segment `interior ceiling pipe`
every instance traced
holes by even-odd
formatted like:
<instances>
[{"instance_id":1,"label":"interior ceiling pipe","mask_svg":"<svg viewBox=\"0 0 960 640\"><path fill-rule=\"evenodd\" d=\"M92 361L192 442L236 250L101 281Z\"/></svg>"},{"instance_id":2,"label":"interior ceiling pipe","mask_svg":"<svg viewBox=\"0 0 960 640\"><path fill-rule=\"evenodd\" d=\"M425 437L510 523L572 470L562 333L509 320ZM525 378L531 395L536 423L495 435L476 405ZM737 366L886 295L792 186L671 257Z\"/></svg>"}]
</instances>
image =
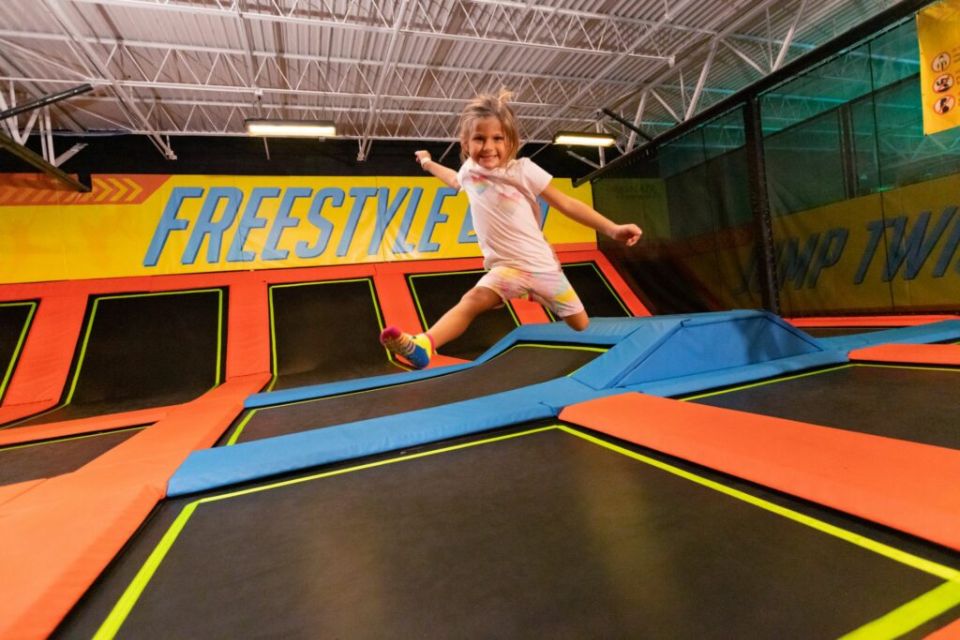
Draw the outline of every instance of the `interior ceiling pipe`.
<instances>
[{"instance_id":1,"label":"interior ceiling pipe","mask_svg":"<svg viewBox=\"0 0 960 640\"><path fill-rule=\"evenodd\" d=\"M82 183L57 167L48 162L41 156L4 135L0 133L0 148L5 149L21 160L40 170L44 173L80 192L91 192L91 187Z\"/></svg>"},{"instance_id":2,"label":"interior ceiling pipe","mask_svg":"<svg viewBox=\"0 0 960 640\"><path fill-rule=\"evenodd\" d=\"M615 120L628 128L649 142L653 142L653 139L643 131L635 124L624 118L611 110L603 107L600 111L607 116Z\"/></svg>"},{"instance_id":3,"label":"interior ceiling pipe","mask_svg":"<svg viewBox=\"0 0 960 640\"><path fill-rule=\"evenodd\" d=\"M94 87L90 84L84 84L56 93L47 95L21 104L0 112L0 120L2 120L35 109L50 105L65 99L91 91Z\"/></svg>"}]
</instances>

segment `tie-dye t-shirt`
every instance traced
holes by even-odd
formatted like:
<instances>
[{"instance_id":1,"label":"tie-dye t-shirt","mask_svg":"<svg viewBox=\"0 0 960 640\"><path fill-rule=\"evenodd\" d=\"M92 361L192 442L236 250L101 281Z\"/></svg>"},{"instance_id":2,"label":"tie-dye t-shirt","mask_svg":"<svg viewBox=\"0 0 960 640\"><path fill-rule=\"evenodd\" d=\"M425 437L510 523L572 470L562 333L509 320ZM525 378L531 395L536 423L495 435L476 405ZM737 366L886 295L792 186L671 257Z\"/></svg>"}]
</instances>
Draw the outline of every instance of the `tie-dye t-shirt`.
<instances>
[{"instance_id":1,"label":"tie-dye t-shirt","mask_svg":"<svg viewBox=\"0 0 960 640\"><path fill-rule=\"evenodd\" d=\"M559 270L559 264L552 248L543 236L540 226L540 210L536 198L550 182L552 176L528 158L521 158L494 170L484 169L470 159L465 160L458 174L459 183L468 196L474 229L484 258L484 266L488 269L498 266L506 266L534 273L544 273Z\"/></svg>"}]
</instances>

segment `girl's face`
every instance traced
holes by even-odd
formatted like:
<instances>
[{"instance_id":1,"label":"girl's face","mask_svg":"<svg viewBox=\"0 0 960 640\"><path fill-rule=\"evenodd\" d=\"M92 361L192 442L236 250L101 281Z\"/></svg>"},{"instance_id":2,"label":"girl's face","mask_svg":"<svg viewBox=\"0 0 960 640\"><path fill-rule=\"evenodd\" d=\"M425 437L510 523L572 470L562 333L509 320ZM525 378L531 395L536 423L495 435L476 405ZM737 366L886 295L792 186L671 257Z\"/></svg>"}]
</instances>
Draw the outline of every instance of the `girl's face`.
<instances>
[{"instance_id":1,"label":"girl's face","mask_svg":"<svg viewBox=\"0 0 960 640\"><path fill-rule=\"evenodd\" d=\"M486 117L476 121L473 131L469 138L467 151L470 158L480 166L486 169L494 169L506 164L508 157L508 144L500 120L494 117Z\"/></svg>"}]
</instances>

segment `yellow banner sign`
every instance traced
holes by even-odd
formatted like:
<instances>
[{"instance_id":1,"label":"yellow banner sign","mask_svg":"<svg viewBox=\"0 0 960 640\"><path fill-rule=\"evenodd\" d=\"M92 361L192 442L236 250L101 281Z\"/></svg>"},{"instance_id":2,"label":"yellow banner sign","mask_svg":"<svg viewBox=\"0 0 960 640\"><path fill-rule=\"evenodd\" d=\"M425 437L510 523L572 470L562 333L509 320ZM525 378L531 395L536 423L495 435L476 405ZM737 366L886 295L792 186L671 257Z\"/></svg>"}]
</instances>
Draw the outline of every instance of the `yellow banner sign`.
<instances>
[{"instance_id":1,"label":"yellow banner sign","mask_svg":"<svg viewBox=\"0 0 960 640\"><path fill-rule=\"evenodd\" d=\"M920 75L924 133L932 134L960 125L960 0L943 0L917 13L917 28L920 52Z\"/></svg>"},{"instance_id":2,"label":"yellow banner sign","mask_svg":"<svg viewBox=\"0 0 960 640\"><path fill-rule=\"evenodd\" d=\"M774 250L783 315L902 310L955 310L960 299L960 175L954 175L774 218ZM753 247L754 233L739 234L733 229L722 242L704 243L701 251L690 251L680 262L722 306L732 308L757 306L759 297L759 268Z\"/></svg>"},{"instance_id":3,"label":"yellow banner sign","mask_svg":"<svg viewBox=\"0 0 960 640\"><path fill-rule=\"evenodd\" d=\"M79 194L44 187L32 176L0 176L0 283L310 266L480 256L466 198L431 177L250 177L95 175L91 194ZM595 243L595 232L542 205L540 215L546 237L553 245ZM554 179L553 184L562 192L591 204L590 185L574 189L568 179Z\"/></svg>"}]
</instances>

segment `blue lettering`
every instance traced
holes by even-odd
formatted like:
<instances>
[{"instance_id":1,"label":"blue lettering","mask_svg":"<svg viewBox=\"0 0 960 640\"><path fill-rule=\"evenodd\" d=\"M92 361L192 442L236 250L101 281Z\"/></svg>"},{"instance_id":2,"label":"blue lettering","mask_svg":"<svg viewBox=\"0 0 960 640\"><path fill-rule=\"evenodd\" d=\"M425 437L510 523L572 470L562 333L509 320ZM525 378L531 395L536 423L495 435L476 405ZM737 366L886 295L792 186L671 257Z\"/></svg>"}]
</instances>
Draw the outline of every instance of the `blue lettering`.
<instances>
[{"instance_id":1,"label":"blue lettering","mask_svg":"<svg viewBox=\"0 0 960 640\"><path fill-rule=\"evenodd\" d=\"M468 205L458 237L458 242L461 244L475 244L478 242L472 221L472 214L470 206Z\"/></svg>"},{"instance_id":2,"label":"blue lettering","mask_svg":"<svg viewBox=\"0 0 960 640\"><path fill-rule=\"evenodd\" d=\"M844 250L849 234L848 230L844 228L835 228L826 232L824 239L819 248L810 274L807 281L807 286L811 288L815 288L821 271L836 264L840 259Z\"/></svg>"},{"instance_id":3,"label":"blue lettering","mask_svg":"<svg viewBox=\"0 0 960 640\"><path fill-rule=\"evenodd\" d=\"M334 207L342 207L345 197L343 190L338 188L324 188L317 192L308 212L308 221L320 231L316 244L312 248L304 241L298 242L295 249L297 257L304 258L313 258L319 256L325 251L334 228L333 223L322 215L322 209L326 201L331 200Z\"/></svg>"},{"instance_id":4,"label":"blue lettering","mask_svg":"<svg viewBox=\"0 0 960 640\"><path fill-rule=\"evenodd\" d=\"M196 224L184 252L181 262L186 266L195 262L204 238L209 235L207 251L207 264L217 264L220 259L220 248L223 235L226 229L233 224L244 195L239 189L232 187L216 187L210 189L205 200ZM220 220L215 221L213 218L221 200L227 200Z\"/></svg>"},{"instance_id":5,"label":"blue lettering","mask_svg":"<svg viewBox=\"0 0 960 640\"><path fill-rule=\"evenodd\" d=\"M285 192L267 239L262 254L263 260L285 260L290 252L284 249L278 249L279 240L285 228L295 227L299 226L299 219L289 216L296 199L310 197L314 191L310 188L288 188Z\"/></svg>"},{"instance_id":6,"label":"blue lettering","mask_svg":"<svg viewBox=\"0 0 960 640\"><path fill-rule=\"evenodd\" d=\"M176 217L184 200L190 198L200 198L204 192L203 188L193 187L177 187L172 190L142 264L147 267L156 266L171 231L185 230L190 225L188 221Z\"/></svg>"},{"instance_id":7,"label":"blue lettering","mask_svg":"<svg viewBox=\"0 0 960 640\"><path fill-rule=\"evenodd\" d=\"M952 231L941 253L934 270L933 276L938 278L943 276L960 243L960 219L958 219L954 226ZM947 209L951 211L951 217L957 210L957 206L952 206ZM957 262L956 269L960 274L960 261Z\"/></svg>"},{"instance_id":8,"label":"blue lettering","mask_svg":"<svg viewBox=\"0 0 960 640\"><path fill-rule=\"evenodd\" d=\"M896 276L905 260L906 266L904 274L904 280L914 280L955 213L957 207L952 207L944 210L928 239L926 235L927 228L931 215L931 211L925 211L920 214L916 223L905 243L904 236L906 230L907 216L900 216L892 221L894 232L883 277L883 282L889 282Z\"/></svg>"},{"instance_id":9,"label":"blue lettering","mask_svg":"<svg viewBox=\"0 0 960 640\"><path fill-rule=\"evenodd\" d=\"M409 191L409 187L401 187L396 198L390 203L389 189L380 187L377 202L377 214L374 231L368 246L368 255L376 255L378 252L387 228L392 221L404 199Z\"/></svg>"},{"instance_id":10,"label":"blue lettering","mask_svg":"<svg viewBox=\"0 0 960 640\"><path fill-rule=\"evenodd\" d=\"M280 188L270 188L254 188L245 208L227 254L227 262L250 262L256 260L256 253L243 249L251 229L266 227L267 219L256 215L264 198L277 198L280 194Z\"/></svg>"},{"instance_id":11,"label":"blue lettering","mask_svg":"<svg viewBox=\"0 0 960 640\"><path fill-rule=\"evenodd\" d=\"M439 251L440 245L432 241L432 235L436 226L447 221L449 217L446 213L442 212L441 208L445 199L457 193L455 189L448 187L442 187L437 190L422 236L418 245L418 251L424 253L429 253Z\"/></svg>"},{"instance_id":12,"label":"blue lettering","mask_svg":"<svg viewBox=\"0 0 960 640\"><path fill-rule=\"evenodd\" d=\"M786 280L791 280L795 289L802 288L812 260L813 255L819 240L819 233L809 236L802 251L799 250L799 240L792 238L788 239L784 246L780 263L780 289L784 286Z\"/></svg>"},{"instance_id":13,"label":"blue lettering","mask_svg":"<svg viewBox=\"0 0 960 640\"><path fill-rule=\"evenodd\" d=\"M424 190L420 187L413 188L413 190L404 215L399 232L393 247L394 254L403 253L409 253L414 250L414 246L406 240L408 235Z\"/></svg>"},{"instance_id":14,"label":"blue lettering","mask_svg":"<svg viewBox=\"0 0 960 640\"><path fill-rule=\"evenodd\" d=\"M546 223L549 209L549 205L546 201L539 197L537 201L539 206L540 212L539 221L541 230L543 229Z\"/></svg>"},{"instance_id":15,"label":"blue lettering","mask_svg":"<svg viewBox=\"0 0 960 640\"><path fill-rule=\"evenodd\" d=\"M337 249L337 256L346 256L355 234L359 218L365 206L367 199L376 195L378 189L369 187L355 187L350 190L350 196L354 198L354 205L349 215L348 221L342 237Z\"/></svg>"},{"instance_id":16,"label":"blue lettering","mask_svg":"<svg viewBox=\"0 0 960 640\"><path fill-rule=\"evenodd\" d=\"M861 259L860 264L854 278L854 284L859 285L864 281L868 269L875 255L884 231L884 221L882 219L870 221L866 227L870 233L867 246Z\"/></svg>"}]
</instances>

